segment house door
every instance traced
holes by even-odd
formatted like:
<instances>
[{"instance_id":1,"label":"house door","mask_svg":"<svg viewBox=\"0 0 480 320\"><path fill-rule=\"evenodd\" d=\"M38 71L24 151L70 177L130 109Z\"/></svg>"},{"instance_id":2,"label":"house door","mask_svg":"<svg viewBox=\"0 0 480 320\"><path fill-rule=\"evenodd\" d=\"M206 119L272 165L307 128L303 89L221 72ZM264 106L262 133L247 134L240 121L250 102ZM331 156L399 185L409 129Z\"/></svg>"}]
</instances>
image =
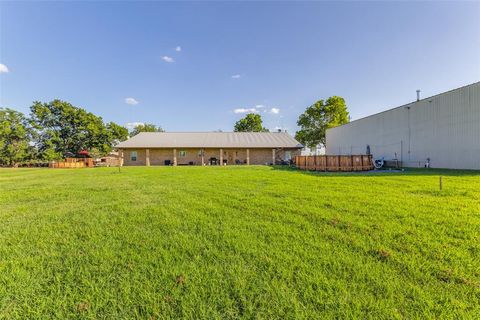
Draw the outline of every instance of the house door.
<instances>
[{"instance_id":1,"label":"house door","mask_svg":"<svg viewBox=\"0 0 480 320\"><path fill-rule=\"evenodd\" d=\"M233 156L234 152L232 151L227 151L227 154L228 164L234 164L234 161Z\"/></svg>"}]
</instances>

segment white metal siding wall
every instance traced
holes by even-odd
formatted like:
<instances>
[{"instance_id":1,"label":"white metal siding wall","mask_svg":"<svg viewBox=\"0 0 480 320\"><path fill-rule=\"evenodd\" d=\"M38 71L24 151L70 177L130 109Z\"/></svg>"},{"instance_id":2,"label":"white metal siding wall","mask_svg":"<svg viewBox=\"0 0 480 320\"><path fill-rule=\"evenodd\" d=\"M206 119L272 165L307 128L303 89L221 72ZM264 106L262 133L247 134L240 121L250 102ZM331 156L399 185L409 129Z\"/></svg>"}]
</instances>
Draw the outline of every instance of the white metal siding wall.
<instances>
[{"instance_id":1,"label":"white metal siding wall","mask_svg":"<svg viewBox=\"0 0 480 320\"><path fill-rule=\"evenodd\" d=\"M403 161L406 166L423 166L428 157L432 167L462 169L480 169L480 82L429 98L364 118L345 125L327 130L327 154L357 154L366 152L366 146L370 144L370 150L375 158L385 157L386 160L397 158Z\"/></svg>"}]
</instances>

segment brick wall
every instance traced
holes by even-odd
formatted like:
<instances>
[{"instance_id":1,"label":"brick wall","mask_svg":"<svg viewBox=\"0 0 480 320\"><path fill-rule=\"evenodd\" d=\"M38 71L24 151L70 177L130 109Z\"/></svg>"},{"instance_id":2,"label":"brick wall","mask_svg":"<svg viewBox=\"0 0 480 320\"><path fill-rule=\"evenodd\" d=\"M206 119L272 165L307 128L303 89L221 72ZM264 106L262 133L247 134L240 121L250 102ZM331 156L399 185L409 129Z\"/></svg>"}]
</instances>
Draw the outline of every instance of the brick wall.
<instances>
[{"instance_id":1,"label":"brick wall","mask_svg":"<svg viewBox=\"0 0 480 320\"><path fill-rule=\"evenodd\" d=\"M165 160L170 160L170 163L173 164L173 150L171 149L150 149L150 164L153 165L163 165L165 164Z\"/></svg>"},{"instance_id":2,"label":"brick wall","mask_svg":"<svg viewBox=\"0 0 480 320\"><path fill-rule=\"evenodd\" d=\"M176 148L177 165L187 165L191 162L195 165L201 165L202 161L200 149L186 148ZM146 149L141 148L137 149L123 149L123 164L126 166L146 166ZM149 148L150 161L150 165L164 165L165 160L170 160L171 164L174 162L173 149L159 149ZM262 149L250 149L250 165L256 165L272 164L272 149L268 148ZM233 165L237 163L236 159L242 164L246 164L247 154L246 149L223 149L223 159L227 161L227 165ZM220 149L214 149L208 148L204 150L204 159L205 165L208 165L210 158L220 159ZM285 160L286 150L276 150L276 161ZM296 155L300 155L300 150L293 149L289 151L292 158ZM131 151L137 151L137 161L131 161ZM181 151L185 151L185 154L182 158L180 155Z\"/></svg>"},{"instance_id":3,"label":"brick wall","mask_svg":"<svg viewBox=\"0 0 480 320\"><path fill-rule=\"evenodd\" d=\"M145 166L146 164L146 156L145 149L124 149L123 152L123 165L128 166ZM136 151L137 153L137 157L136 161L132 161L131 159L131 155L132 151Z\"/></svg>"},{"instance_id":4,"label":"brick wall","mask_svg":"<svg viewBox=\"0 0 480 320\"><path fill-rule=\"evenodd\" d=\"M177 160L177 165L188 165L191 161L195 165L201 165L201 155L199 154L201 149L176 148ZM185 156L181 157L180 155L181 151L185 152ZM172 152L171 150L172 154L173 156L173 150Z\"/></svg>"}]
</instances>

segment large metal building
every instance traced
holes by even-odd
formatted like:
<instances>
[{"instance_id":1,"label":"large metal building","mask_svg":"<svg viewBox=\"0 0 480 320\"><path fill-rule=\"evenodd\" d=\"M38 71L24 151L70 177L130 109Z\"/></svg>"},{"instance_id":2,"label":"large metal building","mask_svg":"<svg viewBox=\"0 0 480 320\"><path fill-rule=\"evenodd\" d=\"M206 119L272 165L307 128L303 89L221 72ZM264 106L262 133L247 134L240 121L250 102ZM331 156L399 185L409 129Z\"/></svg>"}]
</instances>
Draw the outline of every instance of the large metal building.
<instances>
[{"instance_id":1,"label":"large metal building","mask_svg":"<svg viewBox=\"0 0 480 320\"><path fill-rule=\"evenodd\" d=\"M433 168L474 169L480 170L480 82L472 84L376 114L327 130L326 135L326 154L337 154L342 155L371 153L375 159L382 158L386 160L397 160L407 167L423 167L427 165Z\"/></svg>"}]
</instances>

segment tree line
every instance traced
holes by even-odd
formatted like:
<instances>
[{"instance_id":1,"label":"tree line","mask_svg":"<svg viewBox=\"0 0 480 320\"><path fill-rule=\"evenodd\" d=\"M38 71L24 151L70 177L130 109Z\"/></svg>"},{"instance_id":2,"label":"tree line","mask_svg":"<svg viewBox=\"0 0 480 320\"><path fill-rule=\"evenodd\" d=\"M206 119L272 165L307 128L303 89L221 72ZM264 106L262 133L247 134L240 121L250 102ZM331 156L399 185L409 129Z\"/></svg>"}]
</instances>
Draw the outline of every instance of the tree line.
<instances>
[{"instance_id":1,"label":"tree line","mask_svg":"<svg viewBox=\"0 0 480 320\"><path fill-rule=\"evenodd\" d=\"M348 123L349 121L349 115L345 101L342 97L336 96L332 96L325 100L319 100L305 110L298 118L297 124L301 129L295 133L295 137L297 141L310 148L315 148L320 145L326 147L326 130L333 127ZM260 114L250 113L235 123L234 132L267 132L270 131L263 126L263 122Z\"/></svg>"},{"instance_id":2,"label":"tree line","mask_svg":"<svg viewBox=\"0 0 480 320\"><path fill-rule=\"evenodd\" d=\"M74 155L83 150L87 150L93 155L101 156L109 153L115 145L131 136L143 131L163 131L160 127L150 124L137 125L129 134L128 129L113 122L104 122L102 118L92 113L61 100L54 100L47 103L35 101L30 108L30 113L28 117L22 113L8 108L0 108L0 165L7 166L14 166L21 162L32 161L48 161L61 159L67 155Z\"/></svg>"},{"instance_id":3,"label":"tree line","mask_svg":"<svg viewBox=\"0 0 480 320\"><path fill-rule=\"evenodd\" d=\"M7 166L13 166L26 161L48 161L61 159L67 155L74 155L83 150L87 150L93 155L100 156L109 153L115 145L141 132L163 132L162 128L153 124L139 124L130 132L124 127L112 122L105 123L101 117L59 99L44 103L36 101L30 108L30 113L28 117L22 113L8 108L0 108L0 165ZM301 129L295 133L295 138L304 145L310 148L314 148L319 145L326 146L325 135L326 129L350 122L345 100L337 96L333 96L325 100L320 100L310 106L299 116L297 124ZM268 132L264 125L260 114L250 113L235 123L234 132Z\"/></svg>"}]
</instances>

